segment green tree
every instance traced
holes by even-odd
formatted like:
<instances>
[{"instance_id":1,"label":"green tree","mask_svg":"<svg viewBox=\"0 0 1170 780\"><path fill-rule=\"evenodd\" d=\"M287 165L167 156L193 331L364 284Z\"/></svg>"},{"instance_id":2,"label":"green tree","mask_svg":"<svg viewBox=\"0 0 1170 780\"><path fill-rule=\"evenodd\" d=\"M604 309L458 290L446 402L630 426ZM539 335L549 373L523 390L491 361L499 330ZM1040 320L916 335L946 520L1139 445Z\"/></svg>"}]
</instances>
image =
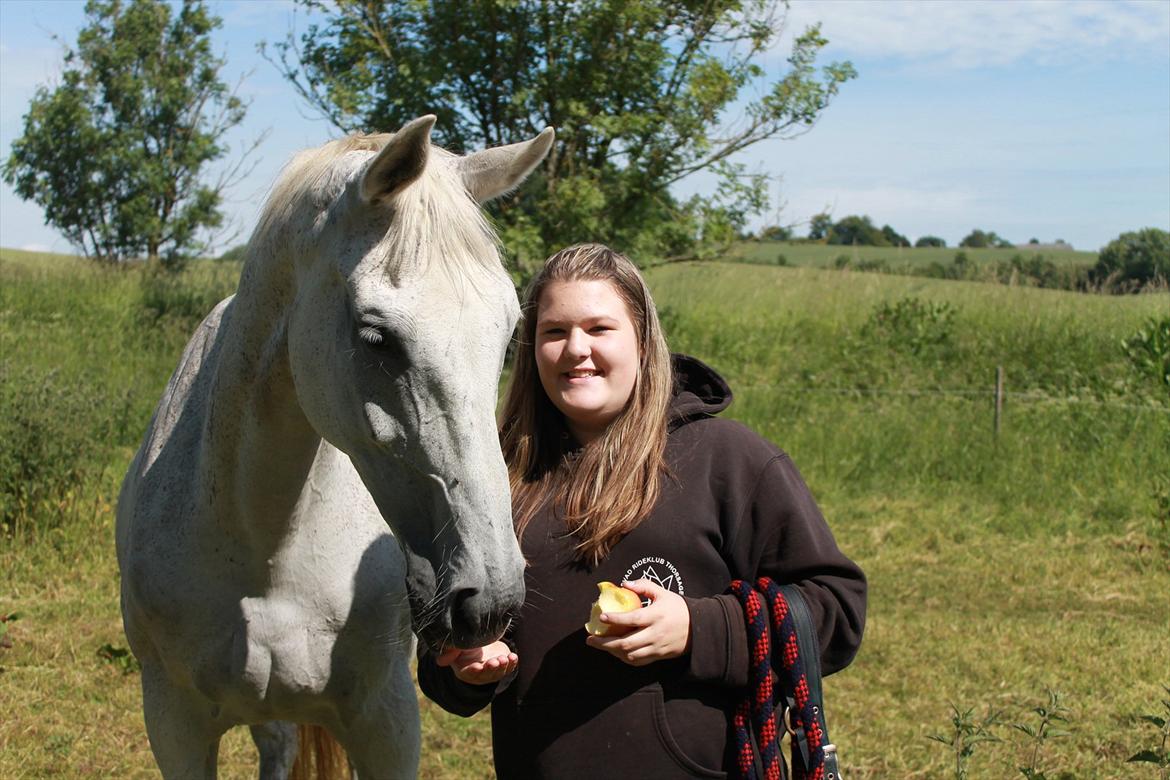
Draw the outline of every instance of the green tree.
<instances>
[{"instance_id":1,"label":"green tree","mask_svg":"<svg viewBox=\"0 0 1170 780\"><path fill-rule=\"evenodd\" d=\"M890 242L879 228L874 226L869 216L850 215L834 223L828 237L828 243L836 245L889 246Z\"/></svg>"},{"instance_id":2,"label":"green tree","mask_svg":"<svg viewBox=\"0 0 1170 780\"><path fill-rule=\"evenodd\" d=\"M993 231L984 231L979 229L975 229L960 241L959 247L970 248L1013 248L1014 244L1010 241L999 236Z\"/></svg>"},{"instance_id":3,"label":"green tree","mask_svg":"<svg viewBox=\"0 0 1170 780\"><path fill-rule=\"evenodd\" d=\"M884 225L881 229L881 234L889 245L899 247L910 247L910 242L906 237L900 234L889 225Z\"/></svg>"},{"instance_id":4,"label":"green tree","mask_svg":"<svg viewBox=\"0 0 1170 780\"><path fill-rule=\"evenodd\" d=\"M810 226L808 238L812 240L827 240L829 234L833 226L832 216L827 213L819 213L811 217L810 222Z\"/></svg>"},{"instance_id":5,"label":"green tree","mask_svg":"<svg viewBox=\"0 0 1170 780\"><path fill-rule=\"evenodd\" d=\"M176 9L161 0L88 0L85 27L80 31L75 49L67 49L61 83L53 89L39 87L24 118L23 136L14 141L2 175L23 199L31 199L44 209L46 220L87 256L110 262L143 255L150 260L179 261L200 247L202 232L222 225L221 193L239 171L245 156L214 183L205 182L204 166L228 153L223 134L243 120L246 107L218 77L224 61L212 53L210 35L221 23L199 0L186 0Z\"/></svg>"},{"instance_id":6,"label":"green tree","mask_svg":"<svg viewBox=\"0 0 1170 780\"><path fill-rule=\"evenodd\" d=\"M816 67L816 57L827 42L816 25L796 37L786 71L770 81L760 61L777 36L783 4L772 0L715 0L706 3L635 0L488 0L385 3L378 0L297 0L325 18L301 35L276 44L270 58L312 106L343 131L391 130L422 113L437 113L436 141L457 151L517 141L551 125L557 132L556 144L542 168L518 192L491 205L521 274L552 247L579 240L606 240L640 258L692 256L741 232L748 217L767 208L766 179L730 161L731 156L765 139L790 138L810 129L844 83L856 75L849 62ZM717 185L683 202L672 195L671 186L700 170L715 174ZM741 101L741 94L749 89L760 97Z\"/></svg>"},{"instance_id":7,"label":"green tree","mask_svg":"<svg viewBox=\"0 0 1170 780\"><path fill-rule=\"evenodd\" d=\"M771 241L787 241L792 239L792 230L789 226L773 225L761 229L759 233L759 239Z\"/></svg>"},{"instance_id":8,"label":"green tree","mask_svg":"<svg viewBox=\"0 0 1170 780\"><path fill-rule=\"evenodd\" d=\"M1099 282L1109 281L1136 286L1160 280L1170 280L1170 232L1156 228L1146 228L1141 230L1123 233L1104 247L1099 253L1097 262L1092 271L1092 277Z\"/></svg>"},{"instance_id":9,"label":"green tree","mask_svg":"<svg viewBox=\"0 0 1170 780\"><path fill-rule=\"evenodd\" d=\"M914 245L917 248L930 247L945 248L946 244L945 240L936 236L929 235L918 238Z\"/></svg>"}]
</instances>

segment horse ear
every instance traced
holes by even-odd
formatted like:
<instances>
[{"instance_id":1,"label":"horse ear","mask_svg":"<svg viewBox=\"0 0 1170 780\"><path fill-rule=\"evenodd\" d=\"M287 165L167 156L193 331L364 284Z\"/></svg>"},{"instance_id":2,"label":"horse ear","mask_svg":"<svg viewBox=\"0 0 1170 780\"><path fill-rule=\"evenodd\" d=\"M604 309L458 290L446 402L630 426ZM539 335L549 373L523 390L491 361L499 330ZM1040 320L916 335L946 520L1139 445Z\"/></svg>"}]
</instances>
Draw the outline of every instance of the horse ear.
<instances>
[{"instance_id":1,"label":"horse ear","mask_svg":"<svg viewBox=\"0 0 1170 780\"><path fill-rule=\"evenodd\" d=\"M363 177L361 188L362 199L367 203L392 196L420 177L427 164L430 145L430 134L436 120L435 115L425 115L411 121L402 127L370 163Z\"/></svg>"},{"instance_id":2,"label":"horse ear","mask_svg":"<svg viewBox=\"0 0 1170 780\"><path fill-rule=\"evenodd\" d=\"M536 137L527 141L485 150L460 158L459 167L464 184L475 201L482 203L510 191L520 184L545 157L552 145L555 133L551 127L547 127Z\"/></svg>"}]
</instances>

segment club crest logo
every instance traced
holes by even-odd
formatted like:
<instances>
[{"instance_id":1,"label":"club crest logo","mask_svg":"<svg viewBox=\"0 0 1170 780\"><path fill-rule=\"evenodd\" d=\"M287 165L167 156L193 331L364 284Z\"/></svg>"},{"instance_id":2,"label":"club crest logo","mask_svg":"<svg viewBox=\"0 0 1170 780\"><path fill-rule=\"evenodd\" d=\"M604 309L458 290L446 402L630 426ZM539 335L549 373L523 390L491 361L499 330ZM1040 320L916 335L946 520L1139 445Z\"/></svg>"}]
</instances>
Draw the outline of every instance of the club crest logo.
<instances>
[{"instance_id":1,"label":"club crest logo","mask_svg":"<svg viewBox=\"0 0 1170 780\"><path fill-rule=\"evenodd\" d=\"M685 590L682 576L675 565L662 557L649 556L638 560L627 569L624 575L624 580L631 581L646 579L665 589L685 596Z\"/></svg>"}]
</instances>

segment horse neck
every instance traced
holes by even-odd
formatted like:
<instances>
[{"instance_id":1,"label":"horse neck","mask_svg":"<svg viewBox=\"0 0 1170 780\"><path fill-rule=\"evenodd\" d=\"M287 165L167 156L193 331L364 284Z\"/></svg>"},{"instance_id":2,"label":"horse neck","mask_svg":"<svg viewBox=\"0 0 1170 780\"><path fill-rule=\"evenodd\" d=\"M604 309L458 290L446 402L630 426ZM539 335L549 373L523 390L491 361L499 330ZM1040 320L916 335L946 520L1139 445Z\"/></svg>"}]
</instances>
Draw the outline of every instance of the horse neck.
<instances>
[{"instance_id":1,"label":"horse neck","mask_svg":"<svg viewBox=\"0 0 1170 780\"><path fill-rule=\"evenodd\" d=\"M213 521L259 558L266 561L287 538L299 516L297 508L322 440L309 424L297 400L289 362L286 329L288 307L293 298L292 270L271 260L265 263L249 261L237 292L211 394L204 432L204 478L209 480Z\"/></svg>"}]
</instances>

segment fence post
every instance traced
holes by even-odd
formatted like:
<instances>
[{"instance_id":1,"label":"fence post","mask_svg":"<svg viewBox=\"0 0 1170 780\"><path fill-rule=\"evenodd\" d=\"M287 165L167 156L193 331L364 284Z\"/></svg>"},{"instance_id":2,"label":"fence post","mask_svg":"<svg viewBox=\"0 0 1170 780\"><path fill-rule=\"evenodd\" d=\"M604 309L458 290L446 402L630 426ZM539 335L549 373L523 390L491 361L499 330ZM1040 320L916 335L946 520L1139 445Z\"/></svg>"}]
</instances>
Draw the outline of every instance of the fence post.
<instances>
[{"instance_id":1,"label":"fence post","mask_svg":"<svg viewBox=\"0 0 1170 780\"><path fill-rule=\"evenodd\" d=\"M1002 411L1004 392L1004 374L1002 365L997 365L996 370L995 400L994 423L994 432L996 437L1000 435L1001 427Z\"/></svg>"}]
</instances>

